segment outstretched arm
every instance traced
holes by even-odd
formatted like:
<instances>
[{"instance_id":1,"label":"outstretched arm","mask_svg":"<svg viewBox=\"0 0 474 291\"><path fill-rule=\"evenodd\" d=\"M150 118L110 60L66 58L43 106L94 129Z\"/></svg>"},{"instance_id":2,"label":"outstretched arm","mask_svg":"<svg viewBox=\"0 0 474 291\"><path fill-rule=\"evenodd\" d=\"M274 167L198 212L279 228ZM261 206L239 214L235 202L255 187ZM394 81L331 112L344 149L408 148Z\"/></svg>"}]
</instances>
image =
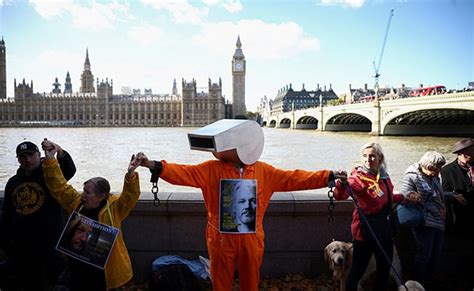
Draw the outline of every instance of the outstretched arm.
<instances>
[{"instance_id":1,"label":"outstretched arm","mask_svg":"<svg viewBox=\"0 0 474 291\"><path fill-rule=\"evenodd\" d=\"M118 216L122 219L128 216L130 212L135 206L139 198L140 194L139 176L137 172L135 172L136 168L140 165L139 160L136 155L132 155L132 156L127 168L127 172L125 175L123 187L122 192L117 202L117 210Z\"/></svg>"},{"instance_id":2,"label":"outstretched arm","mask_svg":"<svg viewBox=\"0 0 474 291\"><path fill-rule=\"evenodd\" d=\"M208 174L206 174L206 168L203 164L195 165L190 165L172 164L165 161L158 161L150 160L144 153L140 152L136 155L140 166L149 168L152 173L156 171L159 176L163 179L169 183L176 185L187 186L199 188L202 188L208 179Z\"/></svg>"}]
</instances>

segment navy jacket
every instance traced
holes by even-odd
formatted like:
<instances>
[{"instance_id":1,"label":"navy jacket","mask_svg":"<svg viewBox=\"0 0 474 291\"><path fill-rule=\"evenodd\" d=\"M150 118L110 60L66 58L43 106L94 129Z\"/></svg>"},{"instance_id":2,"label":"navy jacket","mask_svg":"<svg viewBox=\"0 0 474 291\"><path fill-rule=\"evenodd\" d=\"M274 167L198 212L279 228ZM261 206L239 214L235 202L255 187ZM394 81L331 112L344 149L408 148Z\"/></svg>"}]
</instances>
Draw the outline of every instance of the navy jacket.
<instances>
[{"instance_id":1,"label":"navy jacket","mask_svg":"<svg viewBox=\"0 0 474 291\"><path fill-rule=\"evenodd\" d=\"M1 226L2 226L0 243L2 247L6 249L9 255L19 260L22 258L32 261L42 260L55 253L54 248L64 226L65 218L64 213L60 205L51 195L47 187L44 179L42 166L41 165L28 176L22 168L18 169L16 175L10 178L5 187L3 208ZM64 151L63 157L59 159L60 165L66 179L71 179L76 171L75 165L70 155Z\"/></svg>"}]
</instances>

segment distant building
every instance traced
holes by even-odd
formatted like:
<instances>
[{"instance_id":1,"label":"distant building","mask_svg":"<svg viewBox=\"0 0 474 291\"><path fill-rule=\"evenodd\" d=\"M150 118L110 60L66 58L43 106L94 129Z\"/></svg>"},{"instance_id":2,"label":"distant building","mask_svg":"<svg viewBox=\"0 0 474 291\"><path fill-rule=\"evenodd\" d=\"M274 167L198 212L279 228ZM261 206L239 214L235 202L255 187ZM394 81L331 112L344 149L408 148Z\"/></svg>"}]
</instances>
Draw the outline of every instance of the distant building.
<instances>
[{"instance_id":1,"label":"distant building","mask_svg":"<svg viewBox=\"0 0 474 291\"><path fill-rule=\"evenodd\" d=\"M233 103L232 107L233 113L232 117L239 117L246 116L245 95L245 84L246 66L246 62L245 57L241 48L242 46L240 39L240 37L238 37L234 54L232 60L232 89L233 87L232 96Z\"/></svg>"},{"instance_id":2,"label":"distant building","mask_svg":"<svg viewBox=\"0 0 474 291\"><path fill-rule=\"evenodd\" d=\"M53 84L53 88L54 87L52 91L52 93L56 93L57 94L61 93L61 89L60 88L61 84L58 82L58 78L56 76L55 81Z\"/></svg>"},{"instance_id":3,"label":"distant building","mask_svg":"<svg viewBox=\"0 0 474 291\"><path fill-rule=\"evenodd\" d=\"M87 48L86 50L86 57L84 65L84 69L82 74L81 77L81 82L80 93L94 93L95 89L93 84L94 80L94 77L91 71L91 67L89 59L88 50Z\"/></svg>"},{"instance_id":4,"label":"distant building","mask_svg":"<svg viewBox=\"0 0 474 291\"><path fill-rule=\"evenodd\" d=\"M2 38L0 42L0 99L4 99L7 98L6 83L6 49L5 42L2 35Z\"/></svg>"},{"instance_id":5,"label":"distant building","mask_svg":"<svg viewBox=\"0 0 474 291\"><path fill-rule=\"evenodd\" d=\"M227 106L222 95L222 82L214 83L209 79L207 92L197 92L196 81L186 82L183 78L182 85L182 95L177 94L176 79L173 83L172 94L152 94L151 89L145 89L145 95L140 94L140 90L134 90L131 95L128 87L123 87L120 95L113 95L113 81L108 79L100 81L96 79L95 90L89 59L88 50L86 50L86 58L83 72L81 76L81 88L79 93L65 92L61 93L60 85L57 78L51 93L34 93L32 80L30 85L23 80L20 84L14 79L14 98L0 98L0 126L188 126L195 127L209 124L225 117ZM68 72L64 89L69 91L70 77Z\"/></svg>"},{"instance_id":6,"label":"distant building","mask_svg":"<svg viewBox=\"0 0 474 291\"><path fill-rule=\"evenodd\" d=\"M364 84L364 88L352 88L352 84L349 84L349 93L350 95L346 102L347 103L371 102L375 100L375 90L367 87L369 86L366 84ZM410 92L412 88L404 86L406 84L401 84L400 88L386 87L379 87L378 94L378 99L381 100L404 98L408 97Z\"/></svg>"},{"instance_id":7,"label":"distant building","mask_svg":"<svg viewBox=\"0 0 474 291\"><path fill-rule=\"evenodd\" d=\"M121 94L127 95L131 95L132 92L130 87L126 86L122 86L121 89Z\"/></svg>"},{"instance_id":8,"label":"distant building","mask_svg":"<svg viewBox=\"0 0 474 291\"><path fill-rule=\"evenodd\" d=\"M203 126L224 118L225 114L224 98L222 96L222 83L220 78L218 83L212 83L210 78L208 82L208 93L202 92L197 92L196 82L194 79L190 82L186 82L183 78L182 83L182 117L181 126Z\"/></svg>"},{"instance_id":9,"label":"distant building","mask_svg":"<svg viewBox=\"0 0 474 291\"><path fill-rule=\"evenodd\" d=\"M338 97L330 84L329 90L326 90L326 86L324 86L324 90L317 84L316 90L312 91L306 91L304 83L300 91L296 91L292 89L292 84L283 88L279 90L276 97L271 103L271 114L273 115L291 111L320 106L326 105L328 101L333 100L337 100ZM270 104L266 107L269 108Z\"/></svg>"},{"instance_id":10,"label":"distant building","mask_svg":"<svg viewBox=\"0 0 474 291\"><path fill-rule=\"evenodd\" d=\"M72 89L72 85L71 78L68 70L66 77L64 87L64 93L69 94L71 94L73 92Z\"/></svg>"}]
</instances>

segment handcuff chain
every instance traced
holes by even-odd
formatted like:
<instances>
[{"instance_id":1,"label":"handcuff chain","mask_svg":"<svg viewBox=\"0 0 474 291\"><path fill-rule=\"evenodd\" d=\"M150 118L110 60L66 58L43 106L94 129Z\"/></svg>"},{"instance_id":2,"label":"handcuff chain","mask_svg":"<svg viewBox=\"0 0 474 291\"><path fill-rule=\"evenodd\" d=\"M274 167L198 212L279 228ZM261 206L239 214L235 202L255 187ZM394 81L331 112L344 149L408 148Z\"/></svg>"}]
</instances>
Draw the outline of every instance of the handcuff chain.
<instances>
[{"instance_id":1,"label":"handcuff chain","mask_svg":"<svg viewBox=\"0 0 474 291\"><path fill-rule=\"evenodd\" d=\"M328 218L328 222L331 223L334 221L334 211L335 207L334 198L334 194L333 187L330 187L328 191L329 204L328 208L329 214Z\"/></svg>"}]
</instances>

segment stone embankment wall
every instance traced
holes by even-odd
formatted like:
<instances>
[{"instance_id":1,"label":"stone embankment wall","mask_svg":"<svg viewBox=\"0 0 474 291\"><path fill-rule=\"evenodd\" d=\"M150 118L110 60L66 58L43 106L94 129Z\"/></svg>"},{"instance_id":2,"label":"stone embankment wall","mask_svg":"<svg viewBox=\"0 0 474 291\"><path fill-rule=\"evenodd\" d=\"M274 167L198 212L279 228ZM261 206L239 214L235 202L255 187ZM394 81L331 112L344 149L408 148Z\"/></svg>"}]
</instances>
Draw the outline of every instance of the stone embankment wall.
<instances>
[{"instance_id":1,"label":"stone embankment wall","mask_svg":"<svg viewBox=\"0 0 474 291\"><path fill-rule=\"evenodd\" d=\"M329 222L328 199L323 194L296 193L276 193L273 197L268 208L264 219L265 239L265 253L261 271L262 277L273 277L288 273L303 273L309 275L314 275L328 271L327 264L324 260L323 249L332 239L351 241L350 224L353 207L350 201L336 202L333 221ZM189 259L195 259L200 255L208 258L205 237L206 221L206 212L201 193L159 193L161 203L158 207L153 206L152 200L140 200L123 225L124 238L132 259L136 280L145 279L149 274L153 260L162 255L179 255ZM0 198L0 210L4 199ZM0 197L4 197L1 190Z\"/></svg>"}]
</instances>

